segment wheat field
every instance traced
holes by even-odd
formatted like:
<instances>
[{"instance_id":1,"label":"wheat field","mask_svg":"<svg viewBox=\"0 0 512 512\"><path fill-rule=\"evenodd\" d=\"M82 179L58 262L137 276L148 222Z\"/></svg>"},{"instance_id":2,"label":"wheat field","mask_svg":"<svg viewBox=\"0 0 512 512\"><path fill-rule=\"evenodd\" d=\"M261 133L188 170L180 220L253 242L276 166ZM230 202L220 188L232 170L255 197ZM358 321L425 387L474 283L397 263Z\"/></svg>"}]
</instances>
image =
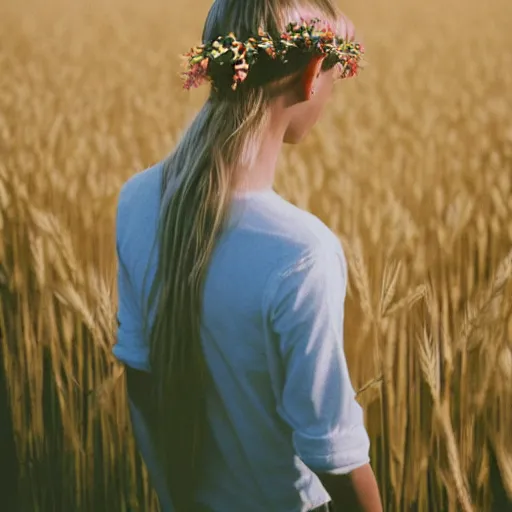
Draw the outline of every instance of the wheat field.
<instances>
[{"instance_id":1,"label":"wheat field","mask_svg":"<svg viewBox=\"0 0 512 512\"><path fill-rule=\"evenodd\" d=\"M281 159L276 187L283 196L320 216L342 239L351 270L346 310L345 345L353 382L364 409L372 442L371 457L387 511L505 511L512 508L512 306L512 4L509 0L412 2L401 0L356 2L348 0L341 6L354 21L366 48L368 65L359 78L339 84L333 101L316 129L298 148L287 148ZM110 355L116 328L115 248L113 234L117 193L125 179L166 156L204 98L204 89L187 93L180 87L178 55L196 43L210 1L47 0L0 0L0 474L0 491L6 511L157 511L156 501L133 444L123 391L123 374Z\"/></svg>"}]
</instances>

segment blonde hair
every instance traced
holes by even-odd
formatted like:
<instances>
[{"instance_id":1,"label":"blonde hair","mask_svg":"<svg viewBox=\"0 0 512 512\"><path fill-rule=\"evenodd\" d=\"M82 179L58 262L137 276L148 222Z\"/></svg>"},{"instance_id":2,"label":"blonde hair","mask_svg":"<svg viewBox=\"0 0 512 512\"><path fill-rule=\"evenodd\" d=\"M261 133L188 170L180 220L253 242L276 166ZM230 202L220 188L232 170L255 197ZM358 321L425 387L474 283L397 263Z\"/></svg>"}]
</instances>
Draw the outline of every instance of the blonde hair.
<instances>
[{"instance_id":1,"label":"blonde hair","mask_svg":"<svg viewBox=\"0 0 512 512\"><path fill-rule=\"evenodd\" d=\"M155 393L155 411L154 439L175 508L178 512L190 511L197 482L201 448L206 423L204 399L207 367L202 350L200 332L203 286L207 269L216 241L223 229L237 177L235 173L241 162L248 167L252 163L268 118L269 88L263 85L218 94L213 91L173 152L164 162L160 216L158 234L158 263L146 307L144 327L147 333L149 312L156 306L154 322L149 333L150 363ZM216 0L209 11L203 34L204 42L233 31L242 38L255 33L260 25L270 33L279 33L287 23L298 18L298 9L307 9L335 23L339 14L331 0L309 0L299 3L292 0Z\"/></svg>"}]
</instances>

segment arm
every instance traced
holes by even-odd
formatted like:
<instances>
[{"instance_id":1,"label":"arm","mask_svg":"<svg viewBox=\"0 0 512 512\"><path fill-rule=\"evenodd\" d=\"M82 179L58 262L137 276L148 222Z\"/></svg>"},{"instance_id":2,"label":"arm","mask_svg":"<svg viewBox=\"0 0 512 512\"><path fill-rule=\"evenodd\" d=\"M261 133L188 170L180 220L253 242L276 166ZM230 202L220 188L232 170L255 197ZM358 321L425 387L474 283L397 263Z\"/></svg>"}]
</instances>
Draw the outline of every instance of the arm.
<instances>
[{"instance_id":1,"label":"arm","mask_svg":"<svg viewBox=\"0 0 512 512\"><path fill-rule=\"evenodd\" d=\"M376 480L370 464L366 464L355 469L349 473L340 475L325 473L316 474L331 497L335 506L335 511L348 510L355 512L382 512L382 505Z\"/></svg>"},{"instance_id":2,"label":"arm","mask_svg":"<svg viewBox=\"0 0 512 512\"><path fill-rule=\"evenodd\" d=\"M298 455L311 470L317 474L337 507L343 510L358 510L380 512L381 508L377 485L369 464L369 439L364 426L362 410L356 400L349 376L343 348L343 313L346 284L345 260L341 251L318 249L304 256L300 262L280 274L271 290L270 321L278 343L284 370L283 386L278 401L278 412L292 430L294 447Z\"/></svg>"},{"instance_id":3,"label":"arm","mask_svg":"<svg viewBox=\"0 0 512 512\"><path fill-rule=\"evenodd\" d=\"M117 342L113 349L114 356L126 366L127 401L135 442L145 464L152 484L157 494L162 512L173 512L172 501L168 490L164 472L160 466L152 440L148 409L150 392L149 379L149 374L145 373L149 370L148 357L148 351L143 341L141 309L138 304L133 286L128 271L121 258L119 242L116 246L117 262L117 288L118 292L117 331ZM139 371L130 370L131 367Z\"/></svg>"}]
</instances>

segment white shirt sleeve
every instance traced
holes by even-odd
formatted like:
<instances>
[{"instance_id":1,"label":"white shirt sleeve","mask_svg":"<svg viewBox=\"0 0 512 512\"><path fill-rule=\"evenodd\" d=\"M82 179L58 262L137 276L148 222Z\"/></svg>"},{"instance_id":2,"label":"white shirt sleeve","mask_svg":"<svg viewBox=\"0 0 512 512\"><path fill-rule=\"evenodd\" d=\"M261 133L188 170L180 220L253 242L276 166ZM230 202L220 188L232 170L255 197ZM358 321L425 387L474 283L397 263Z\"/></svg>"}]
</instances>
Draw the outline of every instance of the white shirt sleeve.
<instances>
[{"instance_id":1,"label":"white shirt sleeve","mask_svg":"<svg viewBox=\"0 0 512 512\"><path fill-rule=\"evenodd\" d=\"M345 474L369 462L369 440L364 424L362 409L355 399L355 394L349 376L343 345L343 328L344 302L347 284L345 260L340 247L340 252L322 249L311 252L279 276L273 288L271 311L272 328L276 336L284 369L284 381L277 411L293 431L293 443L297 454L309 468L318 473Z\"/></svg>"},{"instance_id":2,"label":"white shirt sleeve","mask_svg":"<svg viewBox=\"0 0 512 512\"><path fill-rule=\"evenodd\" d=\"M117 359L133 368L144 371L149 371L149 348L144 342L142 328L142 312L135 288L130 278L129 272L123 257L120 246L120 236L122 232L123 220L121 208L118 206L116 221L116 247L117 281L118 300L117 319L118 324L116 342L113 348L113 354Z\"/></svg>"}]
</instances>

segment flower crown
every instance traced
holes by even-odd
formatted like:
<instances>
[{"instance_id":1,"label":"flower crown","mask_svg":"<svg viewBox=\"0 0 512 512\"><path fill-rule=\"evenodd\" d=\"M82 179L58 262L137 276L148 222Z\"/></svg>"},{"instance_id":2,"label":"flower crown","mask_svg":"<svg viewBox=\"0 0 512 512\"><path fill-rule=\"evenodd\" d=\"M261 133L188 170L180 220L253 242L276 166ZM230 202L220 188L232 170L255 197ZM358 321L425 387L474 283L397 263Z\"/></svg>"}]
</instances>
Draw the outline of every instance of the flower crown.
<instances>
[{"instance_id":1,"label":"flower crown","mask_svg":"<svg viewBox=\"0 0 512 512\"><path fill-rule=\"evenodd\" d=\"M233 73L232 89L236 90L239 84L245 81L252 67L263 53L273 59L280 59L284 63L288 63L287 54L290 49L298 49L302 51L326 56L341 67L341 78L348 78L357 75L364 52L364 48L362 44L355 42L349 42L337 37L328 25L318 28L319 19L315 18L308 23L303 19L298 23L289 23L279 40L274 41L269 35L260 28L257 37L251 37L245 43L237 40L235 34L231 32L226 36L221 36L211 42L194 47L184 55L186 71L182 75L184 82L184 88L188 90L199 86L206 81L213 81L211 75L213 69L223 67Z\"/></svg>"}]
</instances>

